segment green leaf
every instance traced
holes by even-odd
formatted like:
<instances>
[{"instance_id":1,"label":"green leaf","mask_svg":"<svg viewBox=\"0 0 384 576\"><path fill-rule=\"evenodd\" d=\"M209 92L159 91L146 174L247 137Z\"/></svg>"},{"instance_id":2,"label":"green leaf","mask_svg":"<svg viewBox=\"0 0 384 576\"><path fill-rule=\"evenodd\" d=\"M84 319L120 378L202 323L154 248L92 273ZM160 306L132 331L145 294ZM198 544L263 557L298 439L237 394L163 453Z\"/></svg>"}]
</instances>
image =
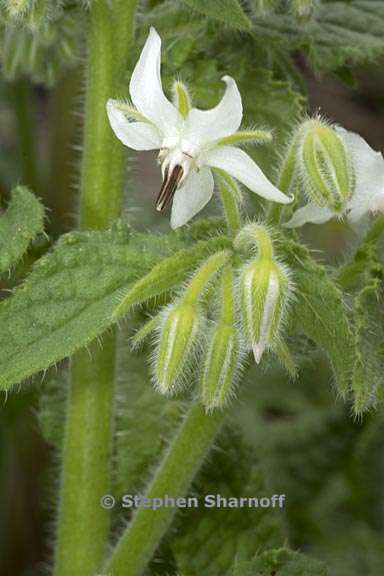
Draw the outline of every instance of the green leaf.
<instances>
[{"instance_id":1,"label":"green leaf","mask_svg":"<svg viewBox=\"0 0 384 576\"><path fill-rule=\"evenodd\" d=\"M285 262L289 264L293 274L293 280L295 284L295 300L290 311L290 316L298 329L303 331L307 337L314 341L319 347L327 352L332 362L337 386L340 393L344 396L350 383L354 350L354 345L352 331L342 293L338 287L327 274L325 268L313 260L306 249L297 244L286 242L285 248L287 252Z\"/></svg>"},{"instance_id":2,"label":"green leaf","mask_svg":"<svg viewBox=\"0 0 384 576\"><path fill-rule=\"evenodd\" d=\"M6 212L0 218L0 273L5 272L18 263L27 250L31 242L37 234L43 232L44 226L44 208L38 199L24 186L18 186L12 191L12 195Z\"/></svg>"},{"instance_id":3,"label":"green leaf","mask_svg":"<svg viewBox=\"0 0 384 576\"><path fill-rule=\"evenodd\" d=\"M319 69L332 70L339 68L347 64L358 64L375 59L384 53L384 3L380 0L351 0L349 1L321 2L317 7L312 18L304 24L300 24L293 16L286 13L273 13L254 20L254 28L255 36L258 42L274 42L292 50L300 48L306 50L314 66Z\"/></svg>"},{"instance_id":4,"label":"green leaf","mask_svg":"<svg viewBox=\"0 0 384 576\"><path fill-rule=\"evenodd\" d=\"M166 398L155 391L150 381L148 363L144 354L135 354L129 351L124 332L119 353L120 362L117 369L117 389L116 393L119 400L116 406L115 439L115 448L116 460L114 494L121 495L129 492L138 493L144 489L146 483L163 450L167 447L170 437L178 426L184 407L184 402L178 398Z\"/></svg>"},{"instance_id":5,"label":"green leaf","mask_svg":"<svg viewBox=\"0 0 384 576\"><path fill-rule=\"evenodd\" d=\"M233 28L244 29L249 29L251 26L251 22L243 10L239 1L237 0L183 0L189 7L213 19L218 20Z\"/></svg>"},{"instance_id":6,"label":"green leaf","mask_svg":"<svg viewBox=\"0 0 384 576\"><path fill-rule=\"evenodd\" d=\"M171 545L180 572L184 574L211 576L222 576L230 573L234 560L243 561L252 559L256 553L269 547L282 545L283 541L280 508L271 509L251 507L225 508L205 508L203 500L206 495L220 495L225 498L259 497L272 495L265 483L263 470L258 461L257 452L254 447L245 442L237 429L232 426L218 441L218 446L202 470L195 484L194 493L201 494L199 508L189 510L185 517L180 519L172 538Z\"/></svg>"},{"instance_id":7,"label":"green leaf","mask_svg":"<svg viewBox=\"0 0 384 576\"><path fill-rule=\"evenodd\" d=\"M191 248L185 249L162 261L150 271L151 272L137 282L125 296L114 311L112 316L115 318L125 313L133 306L144 302L149 299L153 298L173 288L185 280L186 275L205 257L218 250L231 247L231 243L229 239L224 236L205 241L199 242Z\"/></svg>"},{"instance_id":8,"label":"green leaf","mask_svg":"<svg viewBox=\"0 0 384 576\"><path fill-rule=\"evenodd\" d=\"M70 233L62 237L52 252L40 259L23 285L16 289L15 294L0 304L0 389L6 389L72 354L102 333L111 323L112 312L116 306L122 290L127 290L130 284L148 271L159 258L178 245L165 238L136 234L129 242L127 228L119 225L108 231Z\"/></svg>"},{"instance_id":9,"label":"green leaf","mask_svg":"<svg viewBox=\"0 0 384 576\"><path fill-rule=\"evenodd\" d=\"M252 561L245 563L241 563L234 567L233 576L327 576L328 572L324 564L303 554L298 553L288 549L282 548L281 549L269 550L263 553Z\"/></svg>"},{"instance_id":10,"label":"green leaf","mask_svg":"<svg viewBox=\"0 0 384 576\"><path fill-rule=\"evenodd\" d=\"M383 393L384 375L384 320L383 307L384 303L380 279L374 279L361 290L355 299L354 308L356 326L355 343L356 351L353 369L352 388L354 399L354 410L358 415L375 405L379 395Z\"/></svg>"}]
</instances>

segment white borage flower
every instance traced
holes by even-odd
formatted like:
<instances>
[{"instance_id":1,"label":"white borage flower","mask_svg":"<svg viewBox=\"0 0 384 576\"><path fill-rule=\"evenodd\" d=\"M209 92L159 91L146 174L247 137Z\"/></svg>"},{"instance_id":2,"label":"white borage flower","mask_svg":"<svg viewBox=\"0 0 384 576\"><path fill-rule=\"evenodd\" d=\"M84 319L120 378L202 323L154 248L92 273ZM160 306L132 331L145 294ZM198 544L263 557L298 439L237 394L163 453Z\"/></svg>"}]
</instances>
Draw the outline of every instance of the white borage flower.
<instances>
[{"instance_id":1,"label":"white borage flower","mask_svg":"<svg viewBox=\"0 0 384 576\"><path fill-rule=\"evenodd\" d=\"M160 73L161 40L155 29L151 28L149 35L132 75L129 90L133 106L110 99L107 104L107 112L112 129L124 145L136 150L148 150L159 149L159 160L162 166L163 182L155 207L160 211L173 200L171 219L172 229L182 226L203 208L213 196L214 184L211 168L222 169L254 192L267 199L282 203L289 203L292 199L281 192L270 182L250 156L232 144L252 138L252 132L244 133L238 131L243 114L241 97L234 78L223 76L226 87L225 95L216 107L205 111L190 107L188 95L180 82L175 90L179 105L175 105L169 101L163 92Z\"/></svg>"},{"instance_id":2,"label":"white borage flower","mask_svg":"<svg viewBox=\"0 0 384 576\"><path fill-rule=\"evenodd\" d=\"M384 159L381 153L372 149L362 137L341 127L335 127L337 134L342 138L350 156L354 173L354 189L342 212L337 212L327 205L321 207L312 201L295 211L291 219L284 225L292 228L301 226L307 223L322 224L334 218L346 217L352 226L359 226L368 215L384 211Z\"/></svg>"}]
</instances>

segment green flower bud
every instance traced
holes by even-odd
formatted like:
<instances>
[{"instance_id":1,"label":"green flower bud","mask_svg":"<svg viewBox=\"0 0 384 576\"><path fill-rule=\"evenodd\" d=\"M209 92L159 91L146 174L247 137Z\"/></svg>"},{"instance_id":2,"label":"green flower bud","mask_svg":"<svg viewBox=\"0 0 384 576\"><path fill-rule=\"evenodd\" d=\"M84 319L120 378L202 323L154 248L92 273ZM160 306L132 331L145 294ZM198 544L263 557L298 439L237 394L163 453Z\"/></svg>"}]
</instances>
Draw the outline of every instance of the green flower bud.
<instances>
[{"instance_id":1,"label":"green flower bud","mask_svg":"<svg viewBox=\"0 0 384 576\"><path fill-rule=\"evenodd\" d=\"M290 291L289 282L289 275L285 267L272 259L259 257L245 265L240 276L239 286L242 321L247 345L253 351L256 362L259 363L265 349L270 348L277 337L286 306Z\"/></svg>"},{"instance_id":2,"label":"green flower bud","mask_svg":"<svg viewBox=\"0 0 384 576\"><path fill-rule=\"evenodd\" d=\"M241 360L243 355L238 332L235 326L234 293L233 272L229 265L223 272L221 284L221 300L220 319L213 330L205 358L202 379L202 402L208 412L216 408L222 408L226 405L233 394L234 384L241 365Z\"/></svg>"},{"instance_id":3,"label":"green flower bud","mask_svg":"<svg viewBox=\"0 0 384 576\"><path fill-rule=\"evenodd\" d=\"M198 306L182 302L167 308L164 313L160 329L160 337L158 346L155 352L154 363L154 376L155 384L161 393L166 394L172 394L182 382L187 362L190 358L195 347L198 334L202 325L202 318Z\"/></svg>"},{"instance_id":4,"label":"green flower bud","mask_svg":"<svg viewBox=\"0 0 384 576\"><path fill-rule=\"evenodd\" d=\"M216 408L223 408L228 402L233 393L233 386L236 374L238 370L241 351L238 335L234 327L222 324L218 324L212 335L212 336L205 359L202 381L202 402L208 412Z\"/></svg>"},{"instance_id":5,"label":"green flower bud","mask_svg":"<svg viewBox=\"0 0 384 576\"><path fill-rule=\"evenodd\" d=\"M337 212L342 212L354 189L354 175L351 161L343 140L334 129L318 119L306 121L300 128L302 137L298 160L300 173L302 178L305 190L312 201L320 207L326 206Z\"/></svg>"}]
</instances>

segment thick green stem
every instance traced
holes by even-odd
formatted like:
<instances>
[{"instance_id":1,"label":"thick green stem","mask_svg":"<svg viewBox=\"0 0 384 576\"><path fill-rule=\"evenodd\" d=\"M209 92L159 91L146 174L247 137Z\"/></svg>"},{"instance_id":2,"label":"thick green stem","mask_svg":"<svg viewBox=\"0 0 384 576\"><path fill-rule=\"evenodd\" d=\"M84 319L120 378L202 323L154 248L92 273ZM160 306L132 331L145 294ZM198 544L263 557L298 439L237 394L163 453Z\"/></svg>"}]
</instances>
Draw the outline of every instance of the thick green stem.
<instances>
[{"instance_id":1,"label":"thick green stem","mask_svg":"<svg viewBox=\"0 0 384 576\"><path fill-rule=\"evenodd\" d=\"M202 406L198 404L193 404L180 428L163 461L147 491L146 498L163 498L167 495L176 499L185 496L192 482L223 422L225 417L225 412L217 411L210 415L206 415ZM137 576L141 575L156 549L161 539L170 525L175 511L174 507L163 507L156 510L148 508L138 508L130 524L120 539L109 563L104 571L109 576Z\"/></svg>"},{"instance_id":2,"label":"thick green stem","mask_svg":"<svg viewBox=\"0 0 384 576\"><path fill-rule=\"evenodd\" d=\"M72 360L71 388L68 406L63 453L63 463L57 545L55 555L55 576L93 576L100 569L107 546L109 527L109 515L100 505L101 496L110 491L110 456L112 432L114 366L115 360L115 333L105 336L101 345L93 344L88 352L84 351L76 355ZM108 98L118 96L131 42L136 4L137 0L116 0L110 3L106 0L94 0L90 10L88 36L87 80L80 205L80 228L106 228L119 216L123 197L124 160L122 146L114 136L107 119L105 105Z\"/></svg>"},{"instance_id":3,"label":"thick green stem","mask_svg":"<svg viewBox=\"0 0 384 576\"><path fill-rule=\"evenodd\" d=\"M73 186L73 173L67 168L76 163L76 152L72 146L77 135L77 120L73 111L79 96L82 77L80 70L76 68L67 72L52 92L50 101L49 146L49 170L46 176L44 202L51 210L49 216L50 228L56 236L68 231L73 224L72 215L74 193Z\"/></svg>"},{"instance_id":4,"label":"thick green stem","mask_svg":"<svg viewBox=\"0 0 384 576\"><path fill-rule=\"evenodd\" d=\"M11 95L14 107L16 120L21 173L23 182L36 193L40 193L38 180L36 154L36 146L37 140L34 127L34 96L27 81L25 80L19 80L12 86Z\"/></svg>"}]
</instances>

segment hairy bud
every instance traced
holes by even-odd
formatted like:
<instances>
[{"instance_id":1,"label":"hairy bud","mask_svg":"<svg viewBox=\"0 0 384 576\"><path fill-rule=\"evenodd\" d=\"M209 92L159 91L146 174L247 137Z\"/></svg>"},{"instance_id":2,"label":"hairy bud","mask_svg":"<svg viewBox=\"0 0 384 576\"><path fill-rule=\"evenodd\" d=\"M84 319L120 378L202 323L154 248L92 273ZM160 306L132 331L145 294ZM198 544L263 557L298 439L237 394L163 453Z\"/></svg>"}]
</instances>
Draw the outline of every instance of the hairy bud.
<instances>
[{"instance_id":1,"label":"hairy bud","mask_svg":"<svg viewBox=\"0 0 384 576\"><path fill-rule=\"evenodd\" d=\"M237 332L233 326L218 324L212 335L208 350L206 355L202 380L202 402L208 412L216 408L223 408L227 403L233 392L233 384L238 368L240 356L240 347Z\"/></svg>"},{"instance_id":2,"label":"hairy bud","mask_svg":"<svg viewBox=\"0 0 384 576\"><path fill-rule=\"evenodd\" d=\"M289 294L289 276L285 268L274 260L260 257L245 265L241 273L239 283L240 299L243 327L247 344L253 351L256 362L260 362L263 352L272 345L278 334Z\"/></svg>"},{"instance_id":3,"label":"hairy bud","mask_svg":"<svg viewBox=\"0 0 384 576\"><path fill-rule=\"evenodd\" d=\"M228 266L223 272L221 284L220 317L212 333L208 348L206 353L202 377L202 387L201 392L203 405L208 412L214 409L224 407L233 394L235 380L241 365L242 351L238 332L235 325L234 286L232 269Z\"/></svg>"},{"instance_id":4,"label":"hairy bud","mask_svg":"<svg viewBox=\"0 0 384 576\"><path fill-rule=\"evenodd\" d=\"M155 386L164 394L172 394L181 382L182 378L187 362L190 357L196 343L197 338L202 322L201 315L197 306L185 303L180 303L166 309L160 329L160 337L158 346L155 352L154 369Z\"/></svg>"},{"instance_id":5,"label":"hairy bud","mask_svg":"<svg viewBox=\"0 0 384 576\"><path fill-rule=\"evenodd\" d=\"M354 185L354 174L348 152L343 140L334 129L320 120L314 119L304 123L299 130L302 136L298 162L300 172L307 194L314 203L321 207L327 206L334 211L341 213L353 193Z\"/></svg>"}]
</instances>

